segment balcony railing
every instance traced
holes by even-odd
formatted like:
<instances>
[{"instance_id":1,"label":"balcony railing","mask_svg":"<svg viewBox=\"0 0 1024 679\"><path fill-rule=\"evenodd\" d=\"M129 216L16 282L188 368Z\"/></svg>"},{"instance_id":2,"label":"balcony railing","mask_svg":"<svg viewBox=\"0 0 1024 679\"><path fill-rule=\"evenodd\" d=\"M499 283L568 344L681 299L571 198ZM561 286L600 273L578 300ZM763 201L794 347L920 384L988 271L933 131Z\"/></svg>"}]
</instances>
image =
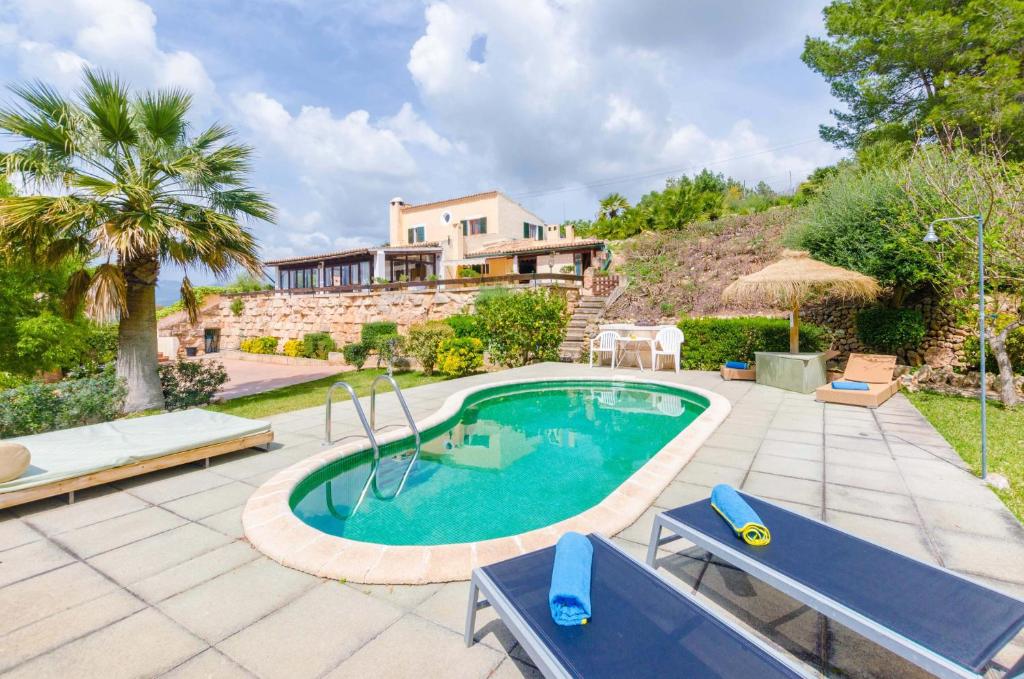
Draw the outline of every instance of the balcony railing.
<instances>
[{"instance_id":1,"label":"balcony railing","mask_svg":"<svg viewBox=\"0 0 1024 679\"><path fill-rule=\"evenodd\" d=\"M301 295L339 293L391 291L407 289L419 290L445 288L443 289L478 287L504 283L541 285L542 284L566 284L576 286L583 286L583 276L559 273L536 273L532 274L511 274L415 281L402 281L361 285L331 286L312 288L292 288L236 293L230 296L246 297L279 294Z\"/></svg>"}]
</instances>

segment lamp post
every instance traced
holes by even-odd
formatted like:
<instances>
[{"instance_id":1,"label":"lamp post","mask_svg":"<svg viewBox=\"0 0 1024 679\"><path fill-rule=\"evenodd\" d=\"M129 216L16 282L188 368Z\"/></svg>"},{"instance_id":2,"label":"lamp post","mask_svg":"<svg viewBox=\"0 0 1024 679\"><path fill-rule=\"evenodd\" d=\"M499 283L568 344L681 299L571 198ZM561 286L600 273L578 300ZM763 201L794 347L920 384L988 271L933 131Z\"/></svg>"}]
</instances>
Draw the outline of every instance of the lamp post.
<instances>
[{"instance_id":1,"label":"lamp post","mask_svg":"<svg viewBox=\"0 0 1024 679\"><path fill-rule=\"evenodd\" d=\"M942 222L965 220L975 220L977 224L978 274L979 309L979 342L980 366L981 444L981 477L984 481L987 477L987 414L986 331L985 286L984 251L983 233L984 229L984 216L980 212L975 215L943 218L932 221L928 226L927 232L923 239L925 243L934 244L939 242L939 238L935 231L935 225Z\"/></svg>"}]
</instances>

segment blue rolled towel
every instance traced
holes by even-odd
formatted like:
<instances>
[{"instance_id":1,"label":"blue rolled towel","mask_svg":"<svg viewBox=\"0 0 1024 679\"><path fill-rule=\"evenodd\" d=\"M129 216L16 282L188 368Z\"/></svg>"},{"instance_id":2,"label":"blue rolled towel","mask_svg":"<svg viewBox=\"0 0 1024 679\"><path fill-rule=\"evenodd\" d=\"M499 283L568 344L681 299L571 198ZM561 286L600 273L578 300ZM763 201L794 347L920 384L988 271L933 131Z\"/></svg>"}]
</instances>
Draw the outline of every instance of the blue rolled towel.
<instances>
[{"instance_id":1,"label":"blue rolled towel","mask_svg":"<svg viewBox=\"0 0 1024 679\"><path fill-rule=\"evenodd\" d=\"M869 386L867 383L854 381L840 381L838 380L831 383L832 389L839 390L864 391L869 391Z\"/></svg>"},{"instance_id":2,"label":"blue rolled towel","mask_svg":"<svg viewBox=\"0 0 1024 679\"><path fill-rule=\"evenodd\" d=\"M567 532L557 541L549 592L549 604L553 620L557 625L570 626L586 624L591 615L591 600L590 595L593 546L588 538L577 532Z\"/></svg>"},{"instance_id":3,"label":"blue rolled towel","mask_svg":"<svg viewBox=\"0 0 1024 679\"><path fill-rule=\"evenodd\" d=\"M731 369L745 370L749 368L749 363L740 361L727 361L724 366Z\"/></svg>"},{"instance_id":4,"label":"blue rolled towel","mask_svg":"<svg viewBox=\"0 0 1024 679\"><path fill-rule=\"evenodd\" d=\"M739 494L734 488L727 484L718 484L713 488L711 496L711 505L743 540L749 544L756 546L768 545L771 538L769 531L756 512Z\"/></svg>"}]
</instances>

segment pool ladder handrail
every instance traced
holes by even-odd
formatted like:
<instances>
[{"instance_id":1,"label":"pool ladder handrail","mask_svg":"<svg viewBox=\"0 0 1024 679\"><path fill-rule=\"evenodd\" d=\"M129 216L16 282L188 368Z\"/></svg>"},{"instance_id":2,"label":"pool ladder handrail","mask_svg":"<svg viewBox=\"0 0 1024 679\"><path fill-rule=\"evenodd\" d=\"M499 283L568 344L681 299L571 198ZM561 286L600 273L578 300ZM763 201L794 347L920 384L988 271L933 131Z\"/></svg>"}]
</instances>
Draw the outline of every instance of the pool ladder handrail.
<instances>
[{"instance_id":1,"label":"pool ladder handrail","mask_svg":"<svg viewBox=\"0 0 1024 679\"><path fill-rule=\"evenodd\" d=\"M371 383L370 396L371 409L369 422L354 389L349 383L342 381L335 382L328 389L325 406L325 438L321 446L326 447L332 445L332 411L333 393L336 388L343 388L349 393L358 417L372 448L371 470L362 488L358 499L348 516L354 515L365 499L367 493L372 485L375 495L384 499L392 499L402 492L415 462L418 458L421 438L405 399L396 381L390 375L380 375ZM377 384L382 378L392 384L416 441L415 451L403 475L396 492L389 498L382 494L376 484L377 471L380 461L380 450L375 434L375 408ZM327 488L328 503L332 514L336 514L331 496L330 481Z\"/></svg>"}]
</instances>

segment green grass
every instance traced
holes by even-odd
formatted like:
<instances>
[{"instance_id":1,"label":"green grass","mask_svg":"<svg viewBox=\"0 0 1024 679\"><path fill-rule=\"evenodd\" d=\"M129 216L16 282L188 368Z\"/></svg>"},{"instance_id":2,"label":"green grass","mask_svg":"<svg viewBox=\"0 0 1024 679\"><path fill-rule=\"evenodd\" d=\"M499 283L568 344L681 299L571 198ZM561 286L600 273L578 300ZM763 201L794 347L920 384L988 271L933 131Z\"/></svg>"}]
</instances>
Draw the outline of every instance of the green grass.
<instances>
[{"instance_id":1,"label":"green grass","mask_svg":"<svg viewBox=\"0 0 1024 679\"><path fill-rule=\"evenodd\" d=\"M1010 490L996 492L1005 504L1020 520L1024 521L1024 407L1006 409L1001 404L990 401L988 405L988 471L1001 474L1009 480ZM947 440L976 473L980 473L980 402L976 399L925 392L907 393L911 401Z\"/></svg>"},{"instance_id":2,"label":"green grass","mask_svg":"<svg viewBox=\"0 0 1024 679\"><path fill-rule=\"evenodd\" d=\"M358 371L341 372L336 375L304 383L284 387L207 406L207 409L247 418L258 418L279 413L317 406L323 406L329 386L337 381L342 380L349 382L359 396L368 395L371 381L377 376L384 373L384 369L366 369ZM426 376L421 373L408 371L393 374L401 389L405 389L444 380L444 376L437 374ZM337 390L335 394L336 401L349 400L348 394L343 390ZM378 389L389 392L391 386L386 384Z\"/></svg>"}]
</instances>

